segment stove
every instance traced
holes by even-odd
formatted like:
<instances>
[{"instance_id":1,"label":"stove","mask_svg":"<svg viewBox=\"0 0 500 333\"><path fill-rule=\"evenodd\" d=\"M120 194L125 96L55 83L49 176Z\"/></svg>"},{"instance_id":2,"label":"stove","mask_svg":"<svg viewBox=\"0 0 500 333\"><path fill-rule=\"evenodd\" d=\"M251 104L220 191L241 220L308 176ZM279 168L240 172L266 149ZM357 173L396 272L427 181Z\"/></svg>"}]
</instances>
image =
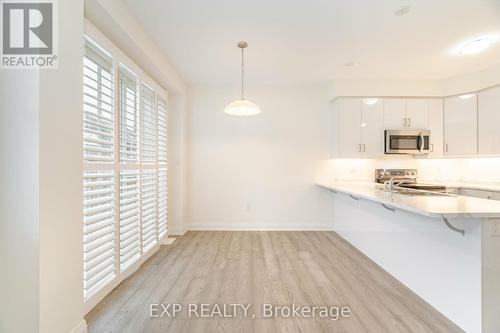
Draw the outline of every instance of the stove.
<instances>
[{"instance_id":1,"label":"stove","mask_svg":"<svg viewBox=\"0 0 500 333\"><path fill-rule=\"evenodd\" d=\"M393 179L395 184L399 187L417 190L421 190L437 192L446 192L446 187L442 185L434 184L419 183L417 180L418 178L418 171L415 169L375 169L375 182L382 184Z\"/></svg>"}]
</instances>

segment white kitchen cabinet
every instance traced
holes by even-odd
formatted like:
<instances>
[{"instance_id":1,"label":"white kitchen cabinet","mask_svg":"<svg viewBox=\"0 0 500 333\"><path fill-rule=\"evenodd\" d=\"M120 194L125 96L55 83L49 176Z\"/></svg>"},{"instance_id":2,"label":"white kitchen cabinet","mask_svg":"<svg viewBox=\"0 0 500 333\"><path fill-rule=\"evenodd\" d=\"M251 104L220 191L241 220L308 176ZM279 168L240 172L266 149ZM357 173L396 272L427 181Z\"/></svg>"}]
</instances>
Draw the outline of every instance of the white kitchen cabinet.
<instances>
[{"instance_id":1,"label":"white kitchen cabinet","mask_svg":"<svg viewBox=\"0 0 500 333\"><path fill-rule=\"evenodd\" d=\"M480 155L500 155L500 133L499 129L500 119L500 87L496 87L482 91L478 95L478 141L478 151Z\"/></svg>"},{"instance_id":2,"label":"white kitchen cabinet","mask_svg":"<svg viewBox=\"0 0 500 333\"><path fill-rule=\"evenodd\" d=\"M431 132L430 143L430 157L442 157L443 155L443 116L443 99L428 99L428 128Z\"/></svg>"},{"instance_id":3,"label":"white kitchen cabinet","mask_svg":"<svg viewBox=\"0 0 500 333\"><path fill-rule=\"evenodd\" d=\"M495 200L499 200L500 202L500 192L493 192L493 198L491 199Z\"/></svg>"},{"instance_id":4,"label":"white kitchen cabinet","mask_svg":"<svg viewBox=\"0 0 500 333\"><path fill-rule=\"evenodd\" d=\"M470 95L450 97L444 99L444 143L446 156L471 156L477 154L477 94L470 94Z\"/></svg>"},{"instance_id":5,"label":"white kitchen cabinet","mask_svg":"<svg viewBox=\"0 0 500 333\"><path fill-rule=\"evenodd\" d=\"M407 125L408 123L407 119L406 106L406 99L390 98L383 98L383 125L384 129L395 130L402 130L407 129Z\"/></svg>"},{"instance_id":6,"label":"white kitchen cabinet","mask_svg":"<svg viewBox=\"0 0 500 333\"><path fill-rule=\"evenodd\" d=\"M362 102L362 121L361 125L362 133L362 147L363 157L377 158L384 155L384 137L383 114L383 103L381 99L364 99Z\"/></svg>"},{"instance_id":7,"label":"white kitchen cabinet","mask_svg":"<svg viewBox=\"0 0 500 333\"><path fill-rule=\"evenodd\" d=\"M383 113L382 101L371 99L367 102L361 98L340 98L335 102L336 122L336 130L337 134L336 141L336 152L335 157L346 158L374 158L383 156L384 152Z\"/></svg>"},{"instance_id":8,"label":"white kitchen cabinet","mask_svg":"<svg viewBox=\"0 0 500 333\"><path fill-rule=\"evenodd\" d=\"M339 98L335 103L336 119L337 143L337 149L338 157L347 158L359 158L362 153L362 133L361 129L362 117L362 113L361 98Z\"/></svg>"},{"instance_id":9,"label":"white kitchen cabinet","mask_svg":"<svg viewBox=\"0 0 500 333\"><path fill-rule=\"evenodd\" d=\"M384 129L403 130L413 129L415 130L428 128L428 99L422 98L411 98L407 99L395 98L384 98Z\"/></svg>"},{"instance_id":10,"label":"white kitchen cabinet","mask_svg":"<svg viewBox=\"0 0 500 333\"><path fill-rule=\"evenodd\" d=\"M429 100L421 98L406 99L406 108L407 128L418 130L421 129L428 129L428 111L429 103L428 105Z\"/></svg>"}]
</instances>

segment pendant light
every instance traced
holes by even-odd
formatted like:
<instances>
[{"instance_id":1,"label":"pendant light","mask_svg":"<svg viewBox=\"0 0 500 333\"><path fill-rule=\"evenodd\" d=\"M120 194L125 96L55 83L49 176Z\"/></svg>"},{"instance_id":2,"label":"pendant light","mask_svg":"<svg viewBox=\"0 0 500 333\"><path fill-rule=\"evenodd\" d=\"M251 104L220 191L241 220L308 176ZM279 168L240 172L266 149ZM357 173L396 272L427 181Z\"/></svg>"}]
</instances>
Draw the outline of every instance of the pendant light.
<instances>
[{"instance_id":1,"label":"pendant light","mask_svg":"<svg viewBox=\"0 0 500 333\"><path fill-rule=\"evenodd\" d=\"M240 116L250 116L259 114L261 111L257 105L248 100L244 98L244 49L248 47L248 43L244 42L240 42L236 45L241 49L241 99L236 100L227 105L223 112L231 115Z\"/></svg>"}]
</instances>

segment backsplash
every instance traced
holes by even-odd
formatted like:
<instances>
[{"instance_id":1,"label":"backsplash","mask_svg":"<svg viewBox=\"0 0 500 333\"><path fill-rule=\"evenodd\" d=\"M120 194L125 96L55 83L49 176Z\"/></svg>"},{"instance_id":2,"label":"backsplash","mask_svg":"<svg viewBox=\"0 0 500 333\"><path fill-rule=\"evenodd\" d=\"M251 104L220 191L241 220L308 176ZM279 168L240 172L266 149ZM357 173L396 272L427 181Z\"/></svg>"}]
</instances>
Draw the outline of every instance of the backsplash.
<instances>
[{"instance_id":1,"label":"backsplash","mask_svg":"<svg viewBox=\"0 0 500 333\"><path fill-rule=\"evenodd\" d=\"M500 158L475 158L453 159L424 159L402 158L389 157L382 159L333 159L326 161L320 176L320 181L341 181L345 180L358 181L373 181L374 177L374 170L380 168L406 168L418 169L420 181L455 181L478 182L500 182Z\"/></svg>"}]
</instances>

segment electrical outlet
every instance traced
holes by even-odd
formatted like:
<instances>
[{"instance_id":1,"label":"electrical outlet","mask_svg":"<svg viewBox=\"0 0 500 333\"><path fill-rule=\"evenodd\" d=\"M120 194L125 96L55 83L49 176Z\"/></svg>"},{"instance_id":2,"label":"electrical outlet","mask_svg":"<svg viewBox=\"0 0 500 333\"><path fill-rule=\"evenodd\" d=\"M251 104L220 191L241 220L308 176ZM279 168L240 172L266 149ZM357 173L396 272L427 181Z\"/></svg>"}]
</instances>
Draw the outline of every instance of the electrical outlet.
<instances>
[{"instance_id":1,"label":"electrical outlet","mask_svg":"<svg viewBox=\"0 0 500 333\"><path fill-rule=\"evenodd\" d=\"M494 237L500 237L500 219L492 219L488 221L489 229L489 236Z\"/></svg>"}]
</instances>

